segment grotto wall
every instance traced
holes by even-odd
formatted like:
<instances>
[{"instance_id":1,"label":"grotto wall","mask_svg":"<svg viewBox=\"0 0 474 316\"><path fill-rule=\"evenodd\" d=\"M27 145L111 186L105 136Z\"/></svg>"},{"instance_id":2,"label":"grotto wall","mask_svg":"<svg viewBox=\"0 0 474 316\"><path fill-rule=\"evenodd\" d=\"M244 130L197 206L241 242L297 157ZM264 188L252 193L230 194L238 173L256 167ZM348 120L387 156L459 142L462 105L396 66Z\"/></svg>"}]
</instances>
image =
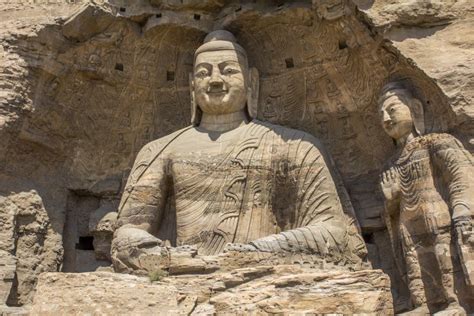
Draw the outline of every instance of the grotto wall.
<instances>
[{"instance_id":1,"label":"grotto wall","mask_svg":"<svg viewBox=\"0 0 474 316\"><path fill-rule=\"evenodd\" d=\"M400 1L396 0L384 1L363 1L356 1L360 10L367 14L377 31L390 41L405 57L410 59L431 78L435 81L447 98L450 106L455 113L453 125L449 128L463 143L469 151L473 153L472 135L473 131L472 108L473 89L472 72L473 63L472 54L473 41L472 36L472 29L474 5L471 1Z\"/></svg>"},{"instance_id":2,"label":"grotto wall","mask_svg":"<svg viewBox=\"0 0 474 316\"><path fill-rule=\"evenodd\" d=\"M427 131L450 131L473 153L472 64L472 4L468 1L389 1L370 0L256 1L129 1L111 0L107 2L86 1L0 4L0 217L2 222L0 256L3 282L0 286L5 303L12 306L30 304L37 275L45 271L91 271L110 264L107 257L96 252L98 231L108 233L111 229L98 227L97 214L110 214L111 222L134 158L144 144L188 125L191 120L189 82L194 52L209 31L222 28L233 32L249 55L249 59L260 72L260 97L258 117L262 120L306 131L322 139L335 161L351 199L369 250L369 259L374 267L381 268L391 276L395 302L402 310L407 298L394 266L387 234L380 215L384 205L377 190L380 170L395 148L379 123L376 101L381 87L390 79L405 79L414 86L425 106Z\"/></svg>"}]
</instances>

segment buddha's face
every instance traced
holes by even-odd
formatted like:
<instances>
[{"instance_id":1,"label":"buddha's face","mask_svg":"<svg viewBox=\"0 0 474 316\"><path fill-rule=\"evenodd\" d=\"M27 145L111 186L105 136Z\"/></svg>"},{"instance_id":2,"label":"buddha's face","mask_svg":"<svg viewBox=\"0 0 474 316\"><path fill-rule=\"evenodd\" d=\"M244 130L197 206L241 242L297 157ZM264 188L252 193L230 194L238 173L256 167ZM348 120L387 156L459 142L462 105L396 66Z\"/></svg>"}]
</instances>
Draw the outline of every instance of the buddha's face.
<instances>
[{"instance_id":1,"label":"buddha's face","mask_svg":"<svg viewBox=\"0 0 474 316\"><path fill-rule=\"evenodd\" d=\"M408 105L398 95L394 95L384 100L380 107L380 109L383 127L386 133L393 138L397 140L411 133L413 129L414 124L410 109Z\"/></svg>"},{"instance_id":2,"label":"buddha's face","mask_svg":"<svg viewBox=\"0 0 474 316\"><path fill-rule=\"evenodd\" d=\"M246 104L248 69L247 63L243 55L233 50L223 50L221 51L215 51L203 52L197 55L194 68L194 92L196 102L204 113L213 114L225 114L237 112L245 108Z\"/></svg>"}]
</instances>

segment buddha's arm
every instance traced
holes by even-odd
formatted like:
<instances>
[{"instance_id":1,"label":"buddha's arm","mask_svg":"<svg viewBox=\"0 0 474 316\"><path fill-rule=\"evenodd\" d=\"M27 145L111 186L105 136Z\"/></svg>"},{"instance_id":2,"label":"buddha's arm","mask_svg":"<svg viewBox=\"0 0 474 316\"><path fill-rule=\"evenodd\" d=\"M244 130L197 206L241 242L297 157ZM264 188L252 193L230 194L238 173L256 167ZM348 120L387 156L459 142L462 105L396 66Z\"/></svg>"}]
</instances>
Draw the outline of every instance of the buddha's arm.
<instances>
[{"instance_id":1,"label":"buddha's arm","mask_svg":"<svg viewBox=\"0 0 474 316\"><path fill-rule=\"evenodd\" d=\"M326 257L349 258L356 254L363 256L365 252L365 247L358 233L357 228L348 216L344 213L330 169L335 167L324 151L310 143L310 146L302 146L303 150L299 154L298 167L288 176L293 176L298 184L298 204L295 208L296 214L293 229L259 239L250 243L260 251L277 252L283 251L290 252L301 252L314 254Z\"/></svg>"},{"instance_id":2,"label":"buddha's arm","mask_svg":"<svg viewBox=\"0 0 474 316\"><path fill-rule=\"evenodd\" d=\"M165 168L165 162L159 157L153 161L147 155L151 152L146 145L138 155L124 191L120 205L117 226L112 244L112 259L116 270L121 271L126 271L131 268L133 270L140 268L139 258L142 253L147 253L151 251L159 251L162 242L154 236L159 226L162 216L162 212L166 202L167 190Z\"/></svg>"},{"instance_id":3,"label":"buddha's arm","mask_svg":"<svg viewBox=\"0 0 474 316\"><path fill-rule=\"evenodd\" d=\"M474 166L471 154L465 150L461 143L453 137L447 134L433 134L432 145L433 163L441 172L444 181L447 181L447 187L449 195L449 201L452 211L452 216L454 221L463 220L471 220L474 210Z\"/></svg>"}]
</instances>

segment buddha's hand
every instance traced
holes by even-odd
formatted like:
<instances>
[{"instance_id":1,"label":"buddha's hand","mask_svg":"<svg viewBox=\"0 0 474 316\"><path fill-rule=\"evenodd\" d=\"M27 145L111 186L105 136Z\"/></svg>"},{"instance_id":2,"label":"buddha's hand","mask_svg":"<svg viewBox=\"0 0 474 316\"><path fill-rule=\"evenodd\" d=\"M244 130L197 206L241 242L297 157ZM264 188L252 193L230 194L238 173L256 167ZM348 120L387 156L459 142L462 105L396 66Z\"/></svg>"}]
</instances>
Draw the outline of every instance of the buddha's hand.
<instances>
[{"instance_id":1,"label":"buddha's hand","mask_svg":"<svg viewBox=\"0 0 474 316\"><path fill-rule=\"evenodd\" d=\"M394 201L398 199L400 195L400 183L397 170L395 170L393 166L391 168L383 172L380 183L380 187L386 201Z\"/></svg>"},{"instance_id":2,"label":"buddha's hand","mask_svg":"<svg viewBox=\"0 0 474 316\"><path fill-rule=\"evenodd\" d=\"M224 252L230 252L234 251L235 252L254 252L258 250L256 247L250 244L232 243L228 243L224 248Z\"/></svg>"},{"instance_id":3,"label":"buddha's hand","mask_svg":"<svg viewBox=\"0 0 474 316\"><path fill-rule=\"evenodd\" d=\"M112 259L114 267L117 272L149 272L161 269L164 263L167 259L167 250L162 241L145 231L137 228L124 226L118 229L115 233L111 248Z\"/></svg>"}]
</instances>

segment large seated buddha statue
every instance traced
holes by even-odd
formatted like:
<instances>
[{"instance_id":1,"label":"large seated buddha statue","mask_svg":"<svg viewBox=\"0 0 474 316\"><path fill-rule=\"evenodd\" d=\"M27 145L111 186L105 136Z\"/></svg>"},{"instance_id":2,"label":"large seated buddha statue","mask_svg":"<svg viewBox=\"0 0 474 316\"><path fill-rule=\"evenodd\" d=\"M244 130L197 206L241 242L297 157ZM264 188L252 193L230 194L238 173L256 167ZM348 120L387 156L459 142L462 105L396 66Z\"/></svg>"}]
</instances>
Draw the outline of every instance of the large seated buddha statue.
<instances>
[{"instance_id":1,"label":"large seated buddha statue","mask_svg":"<svg viewBox=\"0 0 474 316\"><path fill-rule=\"evenodd\" d=\"M199 255L208 256L235 251L283 254L288 253L302 253L327 260L360 263L367 253L347 194L338 175L333 162L317 139L308 133L256 120L259 82L257 69L249 68L245 50L237 43L233 35L226 31L216 31L209 34L194 55L194 71L191 77L192 113L192 125L149 143L139 152L126 185L120 205L117 226L112 245L112 259L116 271L127 272L144 269L140 256L154 254L158 257L170 249L190 247Z\"/></svg>"}]
</instances>

